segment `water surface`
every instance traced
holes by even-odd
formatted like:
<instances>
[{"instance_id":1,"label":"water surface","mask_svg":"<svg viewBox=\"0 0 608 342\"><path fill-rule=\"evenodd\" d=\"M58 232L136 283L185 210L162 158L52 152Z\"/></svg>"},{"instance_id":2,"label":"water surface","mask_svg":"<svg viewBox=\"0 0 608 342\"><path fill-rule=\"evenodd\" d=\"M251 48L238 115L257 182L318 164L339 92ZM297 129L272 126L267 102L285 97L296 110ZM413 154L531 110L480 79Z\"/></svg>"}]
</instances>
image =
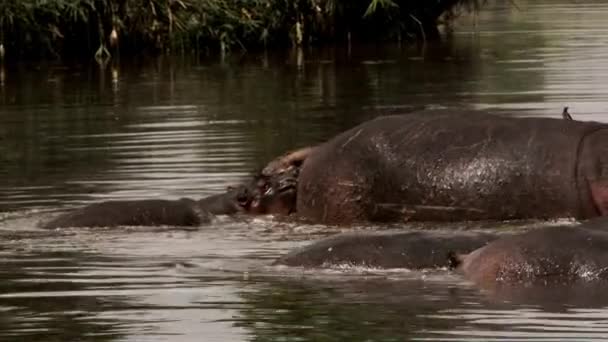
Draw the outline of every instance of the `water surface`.
<instances>
[{"instance_id":1,"label":"water surface","mask_svg":"<svg viewBox=\"0 0 608 342\"><path fill-rule=\"evenodd\" d=\"M238 220L223 218L202 229L142 228L43 231L35 225L64 209L107 199L126 199L199 197L215 193L240 180L268 160L286 150L320 142L345 129L377 115L440 107L493 109L509 115L559 116L565 105L576 119L608 121L608 40L607 1L544 1L490 6L477 17L466 17L456 22L454 35L439 46L413 47L392 45L343 47L231 57L227 59L181 57L123 61L100 68L94 65L26 64L0 67L0 254L0 341L377 341L604 340L608 334L608 301L601 288L585 287L523 291L514 287L497 293L472 287L458 275L445 270L410 271L343 268L321 271L269 267L271 261L291 249L340 230L330 227L302 225L265 218ZM382 229L386 227L358 227L354 229Z\"/></svg>"}]
</instances>

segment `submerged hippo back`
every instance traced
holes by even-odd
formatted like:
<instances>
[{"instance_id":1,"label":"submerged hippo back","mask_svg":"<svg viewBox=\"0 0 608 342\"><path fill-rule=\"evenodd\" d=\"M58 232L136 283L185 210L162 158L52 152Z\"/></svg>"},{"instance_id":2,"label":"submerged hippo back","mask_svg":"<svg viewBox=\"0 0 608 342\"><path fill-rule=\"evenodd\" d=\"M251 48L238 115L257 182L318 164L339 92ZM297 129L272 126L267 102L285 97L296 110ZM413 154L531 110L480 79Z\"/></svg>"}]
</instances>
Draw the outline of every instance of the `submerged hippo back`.
<instances>
[{"instance_id":1,"label":"submerged hippo back","mask_svg":"<svg viewBox=\"0 0 608 342\"><path fill-rule=\"evenodd\" d=\"M581 281L604 281L608 276L608 234L605 228L578 226L548 227L516 235L503 237L465 256L460 267L467 277L480 285L492 287L498 283L563 283Z\"/></svg>"},{"instance_id":2,"label":"submerged hippo back","mask_svg":"<svg viewBox=\"0 0 608 342\"><path fill-rule=\"evenodd\" d=\"M498 238L496 234L480 232L426 231L401 231L373 232L364 232L340 234L321 240L291 252L277 260L274 264L279 265L310 267L330 267L348 265L381 268L397 268L420 269L446 267L450 266L450 255L468 253Z\"/></svg>"},{"instance_id":3,"label":"submerged hippo back","mask_svg":"<svg viewBox=\"0 0 608 342\"><path fill-rule=\"evenodd\" d=\"M92 204L61 215L41 226L48 229L67 227L104 227L127 226L155 226L159 225L182 226L195 226L210 221L209 213L197 209L196 202L189 199L173 200L162 200L153 199L149 200L121 201L109 201Z\"/></svg>"},{"instance_id":4,"label":"submerged hippo back","mask_svg":"<svg viewBox=\"0 0 608 342\"><path fill-rule=\"evenodd\" d=\"M362 124L324 143L305 162L300 173L297 210L302 217L325 223L347 223L356 221L438 220L543 218L592 216L593 210L581 197L588 197L588 193L582 193L577 167L580 144L584 137L608 126L601 124L543 118L511 118L476 112L427 111L414 114L382 117Z\"/></svg>"}]
</instances>

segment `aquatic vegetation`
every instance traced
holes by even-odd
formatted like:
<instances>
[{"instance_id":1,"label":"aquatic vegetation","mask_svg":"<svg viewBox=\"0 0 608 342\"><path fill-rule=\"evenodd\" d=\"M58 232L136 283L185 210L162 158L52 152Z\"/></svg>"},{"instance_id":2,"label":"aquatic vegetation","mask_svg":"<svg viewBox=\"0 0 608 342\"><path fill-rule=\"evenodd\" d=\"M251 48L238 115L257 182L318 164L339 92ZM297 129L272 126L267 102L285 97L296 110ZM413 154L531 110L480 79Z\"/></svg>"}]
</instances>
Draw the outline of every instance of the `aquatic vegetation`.
<instances>
[{"instance_id":1,"label":"aquatic vegetation","mask_svg":"<svg viewBox=\"0 0 608 342\"><path fill-rule=\"evenodd\" d=\"M440 0L436 1L414 0L45 0L0 0L0 42L9 56L24 55L38 57L59 56L79 54L105 59L118 51L132 54L144 51L167 52L200 52L258 48L270 46L303 45L352 40L425 40L438 38L437 21L443 15L461 9L476 11L485 0Z\"/></svg>"}]
</instances>

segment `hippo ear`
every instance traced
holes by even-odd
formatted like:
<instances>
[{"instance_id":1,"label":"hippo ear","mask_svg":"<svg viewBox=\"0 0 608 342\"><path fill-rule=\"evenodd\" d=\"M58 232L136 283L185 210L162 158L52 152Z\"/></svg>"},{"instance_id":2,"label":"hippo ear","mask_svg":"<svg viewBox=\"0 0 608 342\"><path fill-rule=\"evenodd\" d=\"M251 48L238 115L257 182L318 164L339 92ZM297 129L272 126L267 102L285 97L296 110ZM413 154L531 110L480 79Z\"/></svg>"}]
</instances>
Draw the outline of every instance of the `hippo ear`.
<instances>
[{"instance_id":1,"label":"hippo ear","mask_svg":"<svg viewBox=\"0 0 608 342\"><path fill-rule=\"evenodd\" d=\"M272 161L263 169L261 173L266 176L276 175L284 172L291 167L299 168L303 164L306 159L313 151L314 147L305 147L294 151L291 151L277 158Z\"/></svg>"},{"instance_id":2,"label":"hippo ear","mask_svg":"<svg viewBox=\"0 0 608 342\"><path fill-rule=\"evenodd\" d=\"M305 147L289 153L285 158L288 164L293 166L300 167L306 159L312 153L313 149L313 147Z\"/></svg>"}]
</instances>

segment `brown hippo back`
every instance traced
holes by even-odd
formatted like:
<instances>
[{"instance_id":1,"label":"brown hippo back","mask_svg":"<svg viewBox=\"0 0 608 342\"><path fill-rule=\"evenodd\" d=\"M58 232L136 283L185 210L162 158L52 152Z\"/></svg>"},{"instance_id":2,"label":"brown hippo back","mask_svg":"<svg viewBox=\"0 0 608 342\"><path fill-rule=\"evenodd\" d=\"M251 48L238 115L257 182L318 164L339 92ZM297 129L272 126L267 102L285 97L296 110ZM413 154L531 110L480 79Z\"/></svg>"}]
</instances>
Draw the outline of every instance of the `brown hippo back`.
<instances>
[{"instance_id":1,"label":"brown hippo back","mask_svg":"<svg viewBox=\"0 0 608 342\"><path fill-rule=\"evenodd\" d=\"M397 231L369 232L361 232L340 234L320 240L309 245L293 251L275 261L275 265L299 266L304 267L330 267L346 265L380 268L396 268L419 269L438 268L451 266L450 255L468 253L498 238L497 234L483 232L461 231L407 231L399 230Z\"/></svg>"},{"instance_id":2,"label":"brown hippo back","mask_svg":"<svg viewBox=\"0 0 608 342\"><path fill-rule=\"evenodd\" d=\"M458 112L440 110L404 115L381 117L362 124L339 135L316 148L303 164L299 178L297 208L299 216L313 221L334 224L346 224L358 221L461 220L575 217L591 217L598 214L583 173L597 165L578 167L581 150L588 150L586 158L593 158L593 149L584 149L581 144L585 137L608 127L604 124L545 118L513 118L472 111Z\"/></svg>"},{"instance_id":3,"label":"brown hippo back","mask_svg":"<svg viewBox=\"0 0 608 342\"><path fill-rule=\"evenodd\" d=\"M460 267L467 277L483 287L492 287L498 284L537 283L553 283L560 284L576 282L603 281L608 277L608 233L602 228L581 226L549 227L511 236L506 236L496 240L464 257Z\"/></svg>"}]
</instances>

